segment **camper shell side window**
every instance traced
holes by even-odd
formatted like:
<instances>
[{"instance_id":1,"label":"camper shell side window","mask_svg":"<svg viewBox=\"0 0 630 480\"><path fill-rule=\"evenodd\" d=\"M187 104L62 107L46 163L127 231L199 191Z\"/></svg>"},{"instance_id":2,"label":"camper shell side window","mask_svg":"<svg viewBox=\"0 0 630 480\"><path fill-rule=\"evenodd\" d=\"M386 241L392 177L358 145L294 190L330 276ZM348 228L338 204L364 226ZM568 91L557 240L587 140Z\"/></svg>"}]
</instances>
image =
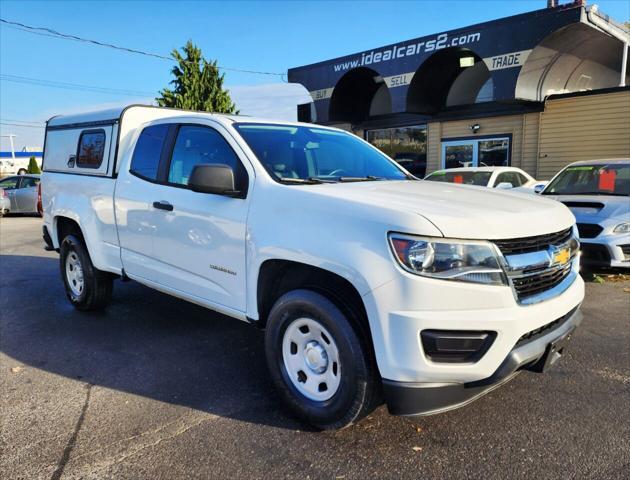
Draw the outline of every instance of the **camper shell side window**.
<instances>
[{"instance_id":1,"label":"camper shell side window","mask_svg":"<svg viewBox=\"0 0 630 480\"><path fill-rule=\"evenodd\" d=\"M101 166L104 156L106 139L106 135L104 129L97 129L93 130L83 130L79 138L76 159L76 167L85 168L97 169Z\"/></svg>"}]
</instances>

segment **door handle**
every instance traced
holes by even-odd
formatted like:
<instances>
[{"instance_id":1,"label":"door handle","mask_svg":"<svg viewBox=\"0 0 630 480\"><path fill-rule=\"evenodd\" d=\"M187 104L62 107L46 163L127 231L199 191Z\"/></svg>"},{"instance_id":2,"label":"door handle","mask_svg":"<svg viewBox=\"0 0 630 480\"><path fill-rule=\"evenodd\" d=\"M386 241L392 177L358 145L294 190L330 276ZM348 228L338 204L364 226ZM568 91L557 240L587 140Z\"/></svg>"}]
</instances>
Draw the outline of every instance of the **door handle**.
<instances>
[{"instance_id":1,"label":"door handle","mask_svg":"<svg viewBox=\"0 0 630 480\"><path fill-rule=\"evenodd\" d=\"M156 201L152 204L154 208L167 211L173 211L173 205L166 201Z\"/></svg>"}]
</instances>

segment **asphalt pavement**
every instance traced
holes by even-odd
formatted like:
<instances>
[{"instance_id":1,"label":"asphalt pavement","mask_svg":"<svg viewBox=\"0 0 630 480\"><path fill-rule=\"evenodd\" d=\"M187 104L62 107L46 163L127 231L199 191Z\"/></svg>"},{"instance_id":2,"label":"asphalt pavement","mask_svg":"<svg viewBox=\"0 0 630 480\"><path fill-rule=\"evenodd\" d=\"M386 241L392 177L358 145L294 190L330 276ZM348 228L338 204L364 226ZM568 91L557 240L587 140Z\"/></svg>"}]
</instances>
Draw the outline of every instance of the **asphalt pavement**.
<instances>
[{"instance_id":1,"label":"asphalt pavement","mask_svg":"<svg viewBox=\"0 0 630 480\"><path fill-rule=\"evenodd\" d=\"M0 218L0 479L114 478L118 479L241 478L360 479L371 478L448 479L565 478L617 479L630 477L630 282L588 283L583 322L557 366L547 374L522 373L509 383L464 408L443 414L414 420L389 416L383 406L357 425L338 432L316 432L295 420L282 408L270 384L264 358L262 333L253 327L130 282L115 282L113 304L102 314L76 312L66 300L60 278L57 253L42 250L41 219L28 217Z\"/></svg>"}]
</instances>

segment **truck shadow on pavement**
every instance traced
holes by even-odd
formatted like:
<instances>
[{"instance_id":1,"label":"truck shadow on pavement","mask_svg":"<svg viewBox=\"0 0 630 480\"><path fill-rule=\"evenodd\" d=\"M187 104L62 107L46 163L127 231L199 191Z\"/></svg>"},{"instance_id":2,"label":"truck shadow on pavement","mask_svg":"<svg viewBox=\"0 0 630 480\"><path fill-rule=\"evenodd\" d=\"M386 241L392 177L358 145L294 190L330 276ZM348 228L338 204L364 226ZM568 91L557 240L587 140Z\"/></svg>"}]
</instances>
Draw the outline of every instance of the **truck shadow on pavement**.
<instances>
[{"instance_id":1,"label":"truck shadow on pavement","mask_svg":"<svg viewBox=\"0 0 630 480\"><path fill-rule=\"evenodd\" d=\"M76 311L66 299L59 273L58 257L15 256L2 255L2 270L6 273L0 281L0 310L2 317L0 350L18 362L83 382L205 411L220 416L283 428L304 430L305 426L283 411L269 380L264 355L264 334L252 326L153 290L134 282L115 281L113 301L103 313L85 313Z\"/></svg>"}]
</instances>

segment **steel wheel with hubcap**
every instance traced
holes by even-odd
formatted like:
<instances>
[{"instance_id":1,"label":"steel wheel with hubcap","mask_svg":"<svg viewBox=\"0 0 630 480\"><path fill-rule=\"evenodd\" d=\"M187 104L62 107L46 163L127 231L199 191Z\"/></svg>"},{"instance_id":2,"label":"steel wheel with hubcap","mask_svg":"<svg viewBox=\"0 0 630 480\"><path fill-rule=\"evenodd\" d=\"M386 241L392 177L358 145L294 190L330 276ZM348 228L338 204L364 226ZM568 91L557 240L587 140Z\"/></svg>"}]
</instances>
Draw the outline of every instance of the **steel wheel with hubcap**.
<instances>
[{"instance_id":1,"label":"steel wheel with hubcap","mask_svg":"<svg viewBox=\"0 0 630 480\"><path fill-rule=\"evenodd\" d=\"M265 352L272 381L285 404L298 416L315 427L323 429L335 429L344 428L368 414L380 400L380 382L374 358L364 331L358 324L359 320L344 312L329 298L317 292L304 289L296 289L282 295L275 303L267 319L265 338Z\"/></svg>"},{"instance_id":2,"label":"steel wheel with hubcap","mask_svg":"<svg viewBox=\"0 0 630 480\"><path fill-rule=\"evenodd\" d=\"M68 285L73 294L80 298L84 288L83 268L76 252L72 251L66 258L66 276L68 283Z\"/></svg>"},{"instance_id":3,"label":"steel wheel with hubcap","mask_svg":"<svg viewBox=\"0 0 630 480\"><path fill-rule=\"evenodd\" d=\"M60 244L60 269L68 299L77 309L85 311L103 309L111 300L113 276L109 273L95 269L87 250L81 238L75 235L67 235Z\"/></svg>"},{"instance_id":4,"label":"steel wheel with hubcap","mask_svg":"<svg viewBox=\"0 0 630 480\"><path fill-rule=\"evenodd\" d=\"M338 349L332 335L320 324L311 318L299 318L291 323L285 331L283 341L283 354L284 364L290 379L296 389L306 397L312 400L319 401L329 400L337 391L340 383L341 373L341 368Z\"/></svg>"}]
</instances>

